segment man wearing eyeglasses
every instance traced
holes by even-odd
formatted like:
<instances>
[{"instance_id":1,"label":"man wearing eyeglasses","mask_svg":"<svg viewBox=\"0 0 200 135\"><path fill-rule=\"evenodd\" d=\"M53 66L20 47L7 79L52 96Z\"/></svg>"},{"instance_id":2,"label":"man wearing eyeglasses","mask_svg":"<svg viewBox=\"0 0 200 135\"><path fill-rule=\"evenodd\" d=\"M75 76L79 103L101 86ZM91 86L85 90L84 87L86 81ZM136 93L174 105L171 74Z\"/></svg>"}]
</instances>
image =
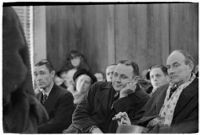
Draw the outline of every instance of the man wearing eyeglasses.
<instances>
[{"instance_id":1,"label":"man wearing eyeglasses","mask_svg":"<svg viewBox=\"0 0 200 135\"><path fill-rule=\"evenodd\" d=\"M35 72L34 70L35 80L36 84L41 90L36 96L44 106L46 109L49 115L49 120L39 125L38 130L39 133L60 133L70 125L71 123L72 114L74 110L73 97L70 92L68 92L65 90L55 85L53 80L55 75L55 72L51 64L46 60L42 60L35 64Z\"/></svg>"}]
</instances>

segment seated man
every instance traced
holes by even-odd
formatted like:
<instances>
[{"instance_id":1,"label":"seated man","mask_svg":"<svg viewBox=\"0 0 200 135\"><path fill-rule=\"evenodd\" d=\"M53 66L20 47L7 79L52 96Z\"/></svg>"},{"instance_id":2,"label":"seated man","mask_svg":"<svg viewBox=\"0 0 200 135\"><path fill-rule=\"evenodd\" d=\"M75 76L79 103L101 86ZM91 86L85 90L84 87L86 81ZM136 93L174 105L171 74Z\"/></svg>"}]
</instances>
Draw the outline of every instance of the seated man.
<instances>
[{"instance_id":1,"label":"seated man","mask_svg":"<svg viewBox=\"0 0 200 135\"><path fill-rule=\"evenodd\" d=\"M38 86L40 87L41 91L36 95L39 100L43 104L49 115L50 119L47 121L39 125L38 130L39 133L60 133L71 124L71 118L75 107L73 103L73 97L71 93L54 84L54 78L55 72L51 64L46 60L42 60L36 64L34 73L35 75L35 80Z\"/></svg>"},{"instance_id":2,"label":"seated man","mask_svg":"<svg viewBox=\"0 0 200 135\"><path fill-rule=\"evenodd\" d=\"M187 52L180 50L174 50L169 56L167 60L167 65L170 82L170 84L165 85L161 87L154 93L152 97L147 103L144 108L145 113L143 117L138 121L133 124L138 124L148 128L149 132L156 133L193 133L198 132L198 80L193 73L194 65L193 59ZM125 114L122 120L124 125L124 123L130 124L130 121ZM116 116L121 118L120 113Z\"/></svg>"},{"instance_id":3,"label":"seated man","mask_svg":"<svg viewBox=\"0 0 200 135\"><path fill-rule=\"evenodd\" d=\"M111 82L112 80L113 73L115 69L116 65L117 64L113 64L108 66L107 65L106 72L106 80L107 82Z\"/></svg>"},{"instance_id":4,"label":"seated man","mask_svg":"<svg viewBox=\"0 0 200 135\"><path fill-rule=\"evenodd\" d=\"M77 106L73 114L72 121L72 125L64 132L71 133L115 133L117 126L117 121L111 119L118 113L122 111L129 113L135 113L141 108L142 108L149 98L148 94L146 93L136 84L135 77L139 75L139 69L136 63L125 60L126 61L120 61L117 65L114 72L112 82L98 82L91 86L87 96L85 96L84 100Z\"/></svg>"},{"instance_id":5,"label":"seated man","mask_svg":"<svg viewBox=\"0 0 200 135\"><path fill-rule=\"evenodd\" d=\"M93 75L96 77L97 81L105 81L104 76L105 75L101 72L97 72Z\"/></svg>"}]
</instances>

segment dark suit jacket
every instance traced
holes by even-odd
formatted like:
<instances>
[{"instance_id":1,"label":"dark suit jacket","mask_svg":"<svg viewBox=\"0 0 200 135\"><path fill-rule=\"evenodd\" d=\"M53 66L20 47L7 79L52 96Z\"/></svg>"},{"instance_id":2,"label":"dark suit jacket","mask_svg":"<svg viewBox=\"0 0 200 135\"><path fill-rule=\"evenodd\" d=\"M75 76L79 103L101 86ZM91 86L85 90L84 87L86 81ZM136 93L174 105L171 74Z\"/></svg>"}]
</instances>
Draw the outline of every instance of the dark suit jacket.
<instances>
[{"instance_id":1,"label":"dark suit jacket","mask_svg":"<svg viewBox=\"0 0 200 135\"><path fill-rule=\"evenodd\" d=\"M59 87L54 84L54 85L49 95L47 100L45 101L44 106L46 109L49 115L50 119L44 123L40 125L39 124L38 132L41 133L60 133L65 129L71 124L72 114L74 110L75 107L73 103L73 97L71 93ZM42 92L38 93L37 97L41 102L42 93L40 93Z\"/></svg>"},{"instance_id":2,"label":"dark suit jacket","mask_svg":"<svg viewBox=\"0 0 200 135\"><path fill-rule=\"evenodd\" d=\"M68 129L64 132L69 133L74 132L78 133L79 132L87 133L91 127L95 125L101 129L104 133L115 133L116 131L117 126L117 122L112 120L115 114L119 113L120 112L126 112L130 114L136 113L139 109L143 107L149 98L148 94L138 88L135 93L128 95L127 97L121 98L117 100L114 99L115 91L113 88L111 83L103 82L97 82L97 83L93 85L89 91L88 96L86 96L82 102L77 106L74 113L73 114L73 122L69 129Z\"/></svg>"},{"instance_id":3,"label":"dark suit jacket","mask_svg":"<svg viewBox=\"0 0 200 135\"><path fill-rule=\"evenodd\" d=\"M198 79L195 79L192 83L183 90L176 105L171 127L156 127L151 131L149 132L158 132L162 133L165 132L178 133L182 133L197 132L198 130ZM165 85L157 90L153 95L152 97L147 103L144 108L145 113L143 117L137 123L143 126L146 126L150 120L154 118L159 115L160 110L164 102L164 101L168 87L168 85Z\"/></svg>"}]
</instances>

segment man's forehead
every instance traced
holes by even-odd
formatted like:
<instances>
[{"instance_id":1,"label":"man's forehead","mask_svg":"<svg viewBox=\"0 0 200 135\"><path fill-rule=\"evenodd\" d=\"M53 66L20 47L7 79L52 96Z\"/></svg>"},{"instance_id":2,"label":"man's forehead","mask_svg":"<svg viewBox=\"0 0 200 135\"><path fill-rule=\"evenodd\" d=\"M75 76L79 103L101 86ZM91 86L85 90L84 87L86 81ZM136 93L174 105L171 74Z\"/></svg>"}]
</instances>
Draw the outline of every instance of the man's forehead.
<instances>
[{"instance_id":1,"label":"man's forehead","mask_svg":"<svg viewBox=\"0 0 200 135\"><path fill-rule=\"evenodd\" d=\"M176 51L172 53L171 53L167 59L167 65L174 64L172 63L178 62L179 63L184 61L185 59L184 55L181 53L177 51Z\"/></svg>"},{"instance_id":2,"label":"man's forehead","mask_svg":"<svg viewBox=\"0 0 200 135\"><path fill-rule=\"evenodd\" d=\"M153 68L152 70L151 68L150 75L153 74L159 74L164 72L159 68Z\"/></svg>"},{"instance_id":3,"label":"man's forehead","mask_svg":"<svg viewBox=\"0 0 200 135\"><path fill-rule=\"evenodd\" d=\"M43 65L39 66L35 66L34 70L35 68L35 71L44 71L48 70L46 66L47 65Z\"/></svg>"},{"instance_id":4,"label":"man's forehead","mask_svg":"<svg viewBox=\"0 0 200 135\"><path fill-rule=\"evenodd\" d=\"M117 66L115 65L111 65L107 67L107 70L115 70L113 69Z\"/></svg>"}]
</instances>

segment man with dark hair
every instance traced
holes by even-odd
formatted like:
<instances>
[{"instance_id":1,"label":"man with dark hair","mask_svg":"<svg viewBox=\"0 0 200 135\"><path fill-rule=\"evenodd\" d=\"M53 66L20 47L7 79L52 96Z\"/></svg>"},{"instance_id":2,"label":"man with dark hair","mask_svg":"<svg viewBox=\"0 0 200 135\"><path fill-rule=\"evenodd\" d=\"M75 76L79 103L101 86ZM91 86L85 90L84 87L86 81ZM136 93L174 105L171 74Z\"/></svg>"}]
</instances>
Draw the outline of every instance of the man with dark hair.
<instances>
[{"instance_id":1,"label":"man with dark hair","mask_svg":"<svg viewBox=\"0 0 200 135\"><path fill-rule=\"evenodd\" d=\"M149 98L148 94L143 91L137 84L135 79L139 74L139 69L137 64L128 60L124 60L117 64L113 75L112 82L98 82L91 86L87 96L86 95L84 99L76 108L72 118L73 120L72 125L64 132L71 133L115 133L117 126L117 121L113 117L119 112L126 112L129 114L131 113L133 117L136 112L142 108Z\"/></svg>"},{"instance_id":2,"label":"man with dark hair","mask_svg":"<svg viewBox=\"0 0 200 135\"><path fill-rule=\"evenodd\" d=\"M198 80L193 72L194 66L193 58L186 52L181 50L175 50L168 56L167 61L167 66L170 83L161 87L154 93L152 97L147 103L144 108L145 113L143 117L136 123L145 127L150 131L147 132L156 133L194 133L198 132ZM126 117L126 123L130 123Z\"/></svg>"},{"instance_id":3,"label":"man with dark hair","mask_svg":"<svg viewBox=\"0 0 200 135\"><path fill-rule=\"evenodd\" d=\"M39 124L38 131L40 133L60 133L65 129L71 124L71 120L72 114L74 110L73 97L71 93L54 84L53 78L54 79L55 72L51 64L46 60L42 60L36 64L35 65L35 72L34 70L35 80L37 84L37 86L43 90L36 95L39 100L43 104L47 111L49 115L50 119L40 125Z\"/></svg>"}]
</instances>

